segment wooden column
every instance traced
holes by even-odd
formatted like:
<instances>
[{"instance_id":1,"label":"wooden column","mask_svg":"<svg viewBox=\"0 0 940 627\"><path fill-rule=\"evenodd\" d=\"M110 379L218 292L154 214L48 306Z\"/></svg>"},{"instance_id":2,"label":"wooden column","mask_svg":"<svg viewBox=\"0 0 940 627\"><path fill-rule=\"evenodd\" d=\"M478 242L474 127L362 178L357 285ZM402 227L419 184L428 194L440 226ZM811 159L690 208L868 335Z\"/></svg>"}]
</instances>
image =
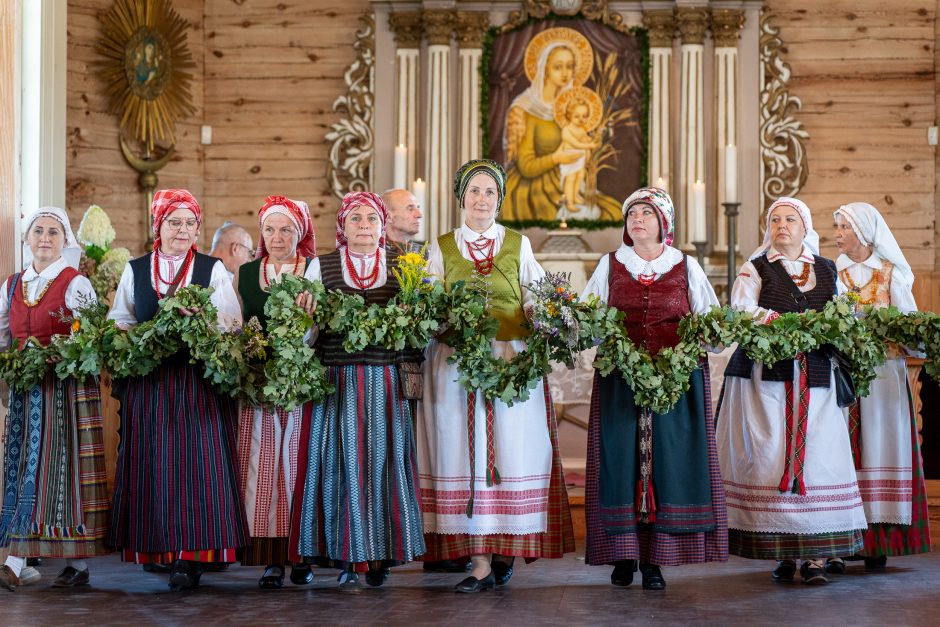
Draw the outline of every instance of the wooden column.
<instances>
[{"instance_id":1,"label":"wooden column","mask_svg":"<svg viewBox=\"0 0 940 627\"><path fill-rule=\"evenodd\" d=\"M691 247L691 233L693 196L693 186L696 181L705 181L704 146L704 42L708 21L708 9L700 7L680 7L675 11L681 38L680 119L679 135L680 145L680 157L679 180L672 187L680 219L678 225L680 243L684 247Z\"/></svg>"},{"instance_id":2,"label":"wooden column","mask_svg":"<svg viewBox=\"0 0 940 627\"><path fill-rule=\"evenodd\" d=\"M452 189L451 182L454 168L451 157L451 79L450 62L451 40L455 18L454 11L440 9L423 11L423 23L428 42L428 59L429 67L427 87L427 145L425 163L427 186L425 220L428 226L427 236L430 240L451 229L454 224L452 213Z\"/></svg>"},{"instance_id":3,"label":"wooden column","mask_svg":"<svg viewBox=\"0 0 940 627\"><path fill-rule=\"evenodd\" d=\"M482 55L482 43L488 24L488 12L469 12L459 11L456 20L456 34L459 50L459 136L457 149L458 165L466 162L471 159L484 157L481 153L482 147L480 121L480 62Z\"/></svg>"},{"instance_id":4,"label":"wooden column","mask_svg":"<svg viewBox=\"0 0 940 627\"><path fill-rule=\"evenodd\" d=\"M420 76L419 51L422 35L422 17L419 11L393 13L389 14L389 25L393 32L396 44L396 68L397 76L396 85L397 107L396 134L396 145L403 145L407 147L406 174L406 181L409 186L417 175L416 158L419 144L418 121L419 81Z\"/></svg>"},{"instance_id":5,"label":"wooden column","mask_svg":"<svg viewBox=\"0 0 940 627\"><path fill-rule=\"evenodd\" d=\"M650 83L648 157L648 185L662 185L668 191L674 177L671 162L671 117L670 113L671 101L671 72L673 45L676 23L672 9L644 11L643 22L648 30L649 44Z\"/></svg>"},{"instance_id":6,"label":"wooden column","mask_svg":"<svg viewBox=\"0 0 940 627\"><path fill-rule=\"evenodd\" d=\"M711 24L712 34L715 44L715 87L716 101L715 120L716 138L714 158L716 165L714 187L718 194L711 194L717 201L711 223L718 226L712 231L717 250L727 250L727 222L721 203L725 202L725 167L724 150L727 145L738 145L737 126L737 105L739 90L738 67L738 43L745 20L744 11L731 9L713 9L711 13Z\"/></svg>"}]
</instances>

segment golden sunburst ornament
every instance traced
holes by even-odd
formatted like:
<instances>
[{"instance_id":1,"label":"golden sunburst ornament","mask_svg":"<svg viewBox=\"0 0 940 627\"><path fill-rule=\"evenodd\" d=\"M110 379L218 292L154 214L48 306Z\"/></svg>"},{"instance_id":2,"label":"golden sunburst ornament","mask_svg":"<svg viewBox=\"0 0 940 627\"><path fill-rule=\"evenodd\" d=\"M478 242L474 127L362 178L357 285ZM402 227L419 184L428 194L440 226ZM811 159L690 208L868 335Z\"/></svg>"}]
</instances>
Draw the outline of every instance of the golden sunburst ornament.
<instances>
[{"instance_id":1,"label":"golden sunburst ornament","mask_svg":"<svg viewBox=\"0 0 940 627\"><path fill-rule=\"evenodd\" d=\"M169 0L116 0L110 11L102 16L103 37L97 42L97 50L107 59L101 63L100 75L107 83L110 111L120 116L120 129L131 134L151 152L156 141L175 143L174 126L176 121L195 112L191 101L190 84L194 76L185 70L196 66L186 45L186 31L189 25L170 5Z\"/></svg>"}]
</instances>

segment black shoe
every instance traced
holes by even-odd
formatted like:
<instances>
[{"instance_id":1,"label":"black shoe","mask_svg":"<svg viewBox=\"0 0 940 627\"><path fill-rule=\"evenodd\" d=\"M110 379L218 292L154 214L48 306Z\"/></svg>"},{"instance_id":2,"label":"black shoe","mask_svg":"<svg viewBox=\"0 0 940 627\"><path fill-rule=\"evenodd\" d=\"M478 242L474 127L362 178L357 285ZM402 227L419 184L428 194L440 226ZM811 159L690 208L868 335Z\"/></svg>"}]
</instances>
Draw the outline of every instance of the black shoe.
<instances>
[{"instance_id":1,"label":"black shoe","mask_svg":"<svg viewBox=\"0 0 940 627\"><path fill-rule=\"evenodd\" d=\"M314 577L311 566L308 564L297 566L292 566L290 577L291 582L296 585L306 585L312 583Z\"/></svg>"},{"instance_id":2,"label":"black shoe","mask_svg":"<svg viewBox=\"0 0 940 627\"><path fill-rule=\"evenodd\" d=\"M81 572L70 566L66 566L60 573L51 585L54 588L68 588L89 585L89 571L87 568Z\"/></svg>"},{"instance_id":3,"label":"black shoe","mask_svg":"<svg viewBox=\"0 0 940 627\"><path fill-rule=\"evenodd\" d=\"M150 573L157 574L169 574L173 570L169 565L153 562L147 563L142 566L143 570Z\"/></svg>"},{"instance_id":4,"label":"black shoe","mask_svg":"<svg viewBox=\"0 0 940 627\"><path fill-rule=\"evenodd\" d=\"M363 589L356 572L343 571L339 576L339 592L349 594L359 594Z\"/></svg>"},{"instance_id":5,"label":"black shoe","mask_svg":"<svg viewBox=\"0 0 940 627\"><path fill-rule=\"evenodd\" d=\"M825 572L831 574L836 574L840 575L846 573L846 565L844 560L838 556L834 558L828 558L825 567Z\"/></svg>"},{"instance_id":6,"label":"black shoe","mask_svg":"<svg viewBox=\"0 0 940 627\"><path fill-rule=\"evenodd\" d=\"M283 587L284 571L284 567L279 565L267 566L263 574L258 583L259 588L266 590L280 589Z\"/></svg>"},{"instance_id":7,"label":"black shoe","mask_svg":"<svg viewBox=\"0 0 940 627\"><path fill-rule=\"evenodd\" d=\"M821 562L816 560L804 560L800 568L801 577L804 584L813 585L821 585L829 582L825 575L825 569Z\"/></svg>"},{"instance_id":8,"label":"black shoe","mask_svg":"<svg viewBox=\"0 0 940 627\"><path fill-rule=\"evenodd\" d=\"M43 559L40 557L32 557L26 559L26 566L34 567L40 567L43 563Z\"/></svg>"},{"instance_id":9,"label":"black shoe","mask_svg":"<svg viewBox=\"0 0 940 627\"><path fill-rule=\"evenodd\" d=\"M468 571L470 567L469 562L465 563L454 560L442 560L438 561L426 561L423 565L424 572L445 573L463 573Z\"/></svg>"},{"instance_id":10,"label":"black shoe","mask_svg":"<svg viewBox=\"0 0 940 627\"><path fill-rule=\"evenodd\" d=\"M637 569L637 560L620 560L615 563L610 579L612 585L624 587L631 585L634 577L634 573Z\"/></svg>"},{"instance_id":11,"label":"black shoe","mask_svg":"<svg viewBox=\"0 0 940 627\"><path fill-rule=\"evenodd\" d=\"M514 557L511 557L509 562L505 562L494 558L491 562L491 566L495 581L495 585L498 586L506 585L510 580L513 574Z\"/></svg>"},{"instance_id":12,"label":"black shoe","mask_svg":"<svg viewBox=\"0 0 940 627\"><path fill-rule=\"evenodd\" d=\"M866 572L882 572L886 570L887 555L883 555L878 557L872 558L868 557L864 558L864 564Z\"/></svg>"},{"instance_id":13,"label":"black shoe","mask_svg":"<svg viewBox=\"0 0 940 627\"><path fill-rule=\"evenodd\" d=\"M667 586L659 566L654 564L640 563L639 568L642 575L642 588L648 590L662 590Z\"/></svg>"},{"instance_id":14,"label":"black shoe","mask_svg":"<svg viewBox=\"0 0 940 627\"><path fill-rule=\"evenodd\" d=\"M460 593L476 593L495 588L496 583L494 574L492 572L481 580L473 576L469 576L455 586L455 592Z\"/></svg>"},{"instance_id":15,"label":"black shoe","mask_svg":"<svg viewBox=\"0 0 940 627\"><path fill-rule=\"evenodd\" d=\"M777 566L771 574L773 581L780 583L793 583L795 579L796 565L794 560L778 560Z\"/></svg>"},{"instance_id":16,"label":"black shoe","mask_svg":"<svg viewBox=\"0 0 940 627\"><path fill-rule=\"evenodd\" d=\"M174 564L169 578L168 587L173 591L192 590L198 588L201 576L201 572L196 564L186 560L177 560Z\"/></svg>"},{"instance_id":17,"label":"black shoe","mask_svg":"<svg viewBox=\"0 0 940 627\"><path fill-rule=\"evenodd\" d=\"M390 568L384 568L374 569L370 568L366 573L366 580L367 584L373 587L379 587L383 585L390 575Z\"/></svg>"}]
</instances>

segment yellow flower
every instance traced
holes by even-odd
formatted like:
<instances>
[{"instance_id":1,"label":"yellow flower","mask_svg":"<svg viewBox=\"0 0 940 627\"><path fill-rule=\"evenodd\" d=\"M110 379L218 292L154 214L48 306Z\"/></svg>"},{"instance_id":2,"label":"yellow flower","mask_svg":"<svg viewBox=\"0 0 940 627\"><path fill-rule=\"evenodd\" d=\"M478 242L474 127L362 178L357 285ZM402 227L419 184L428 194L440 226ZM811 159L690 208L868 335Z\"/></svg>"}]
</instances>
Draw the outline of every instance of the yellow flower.
<instances>
[{"instance_id":1,"label":"yellow flower","mask_svg":"<svg viewBox=\"0 0 940 627\"><path fill-rule=\"evenodd\" d=\"M72 332L74 333L79 331L81 327L80 321L77 319L75 319L72 324L71 327Z\"/></svg>"}]
</instances>

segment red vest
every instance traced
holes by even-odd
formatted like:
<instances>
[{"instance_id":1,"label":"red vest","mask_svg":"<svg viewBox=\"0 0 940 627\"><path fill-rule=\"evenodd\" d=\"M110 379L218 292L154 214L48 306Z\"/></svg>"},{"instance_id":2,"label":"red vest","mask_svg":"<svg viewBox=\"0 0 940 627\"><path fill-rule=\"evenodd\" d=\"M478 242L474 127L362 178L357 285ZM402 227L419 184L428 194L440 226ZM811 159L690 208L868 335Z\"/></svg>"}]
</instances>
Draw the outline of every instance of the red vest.
<instances>
[{"instance_id":1,"label":"red vest","mask_svg":"<svg viewBox=\"0 0 940 627\"><path fill-rule=\"evenodd\" d=\"M630 338L637 346L641 346L651 355L656 355L663 347L673 347L679 343L678 326L681 318L690 313L691 309L689 300L685 258L657 280L646 286L634 278L612 253L610 257L608 304L625 313L624 327Z\"/></svg>"},{"instance_id":2,"label":"red vest","mask_svg":"<svg viewBox=\"0 0 940 627\"><path fill-rule=\"evenodd\" d=\"M71 267L65 267L53 281L39 302L33 308L26 305L23 298L23 281L20 275L11 297L9 315L11 336L15 339L24 340L30 336L35 337L44 347L49 344L53 335L69 335L71 327L70 323L59 320L61 309L65 316L71 316L72 312L65 306L65 293L73 278L81 273ZM5 285L7 290L10 285L9 280Z\"/></svg>"}]
</instances>

